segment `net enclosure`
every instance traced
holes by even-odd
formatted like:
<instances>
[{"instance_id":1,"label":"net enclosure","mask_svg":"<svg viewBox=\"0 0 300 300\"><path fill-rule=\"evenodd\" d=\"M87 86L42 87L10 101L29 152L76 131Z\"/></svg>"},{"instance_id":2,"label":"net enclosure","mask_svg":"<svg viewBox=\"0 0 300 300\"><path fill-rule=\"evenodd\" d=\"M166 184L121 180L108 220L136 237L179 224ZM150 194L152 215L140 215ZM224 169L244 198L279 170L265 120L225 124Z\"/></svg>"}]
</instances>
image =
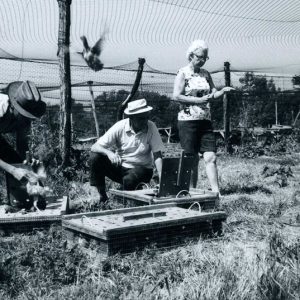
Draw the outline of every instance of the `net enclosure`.
<instances>
[{"instance_id":1,"label":"net enclosure","mask_svg":"<svg viewBox=\"0 0 300 300\"><path fill-rule=\"evenodd\" d=\"M72 97L76 103L90 105L90 85L96 99L104 99L108 93L123 91L129 93L135 80L139 57L144 57L146 61L139 89L139 96L149 91L170 97L172 93L174 78L178 69L187 64L185 53L192 40L204 39L209 47L209 59L205 66L211 73L216 86L221 87L225 85L223 68L225 60L231 63L231 85L241 86L240 78L248 71L258 77L264 77L273 82L279 91L296 92L300 85L292 80L300 71L300 2L296 0L256 0L248 2L240 0L215 0L209 1L181 0L71 0L71 16L70 43ZM17 80L33 80L40 89L49 106L59 104L60 92L60 84L57 52L58 48L59 9L57 0L1 0L0 35L0 88L5 87L9 82ZM102 34L104 34L104 41L101 56L104 66L103 71L95 72L88 68L81 56L82 46L81 36L85 35L92 46Z\"/></svg>"}]
</instances>

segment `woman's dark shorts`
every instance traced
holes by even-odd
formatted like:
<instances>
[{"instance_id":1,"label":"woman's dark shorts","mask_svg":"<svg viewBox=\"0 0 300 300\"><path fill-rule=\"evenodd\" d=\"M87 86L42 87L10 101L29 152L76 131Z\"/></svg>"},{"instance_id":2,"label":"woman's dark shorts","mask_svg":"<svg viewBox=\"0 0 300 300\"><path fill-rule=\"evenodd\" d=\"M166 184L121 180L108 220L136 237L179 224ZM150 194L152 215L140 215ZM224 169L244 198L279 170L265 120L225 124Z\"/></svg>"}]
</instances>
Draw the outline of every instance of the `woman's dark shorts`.
<instances>
[{"instance_id":1,"label":"woman's dark shorts","mask_svg":"<svg viewBox=\"0 0 300 300\"><path fill-rule=\"evenodd\" d=\"M201 152L199 153L210 152L216 152L216 139L215 134L213 130L211 121L207 120L195 120L191 121L178 121L178 127L179 133L180 143L182 147L186 153L191 153L195 154Z\"/></svg>"}]
</instances>

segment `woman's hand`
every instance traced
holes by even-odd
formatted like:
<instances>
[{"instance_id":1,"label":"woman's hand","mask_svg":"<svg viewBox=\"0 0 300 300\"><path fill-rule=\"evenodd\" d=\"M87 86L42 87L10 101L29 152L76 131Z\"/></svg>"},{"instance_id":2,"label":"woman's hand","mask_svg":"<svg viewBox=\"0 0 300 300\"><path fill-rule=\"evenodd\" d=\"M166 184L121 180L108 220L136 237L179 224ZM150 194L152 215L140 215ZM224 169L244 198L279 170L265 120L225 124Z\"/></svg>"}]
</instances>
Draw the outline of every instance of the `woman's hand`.
<instances>
[{"instance_id":1,"label":"woman's hand","mask_svg":"<svg viewBox=\"0 0 300 300\"><path fill-rule=\"evenodd\" d=\"M210 100L215 98L215 97L214 93L209 94L207 96L209 101Z\"/></svg>"},{"instance_id":2,"label":"woman's hand","mask_svg":"<svg viewBox=\"0 0 300 300\"><path fill-rule=\"evenodd\" d=\"M225 87L221 89L221 90L213 92L214 93L209 94L209 99L216 99L223 96L225 93L229 93L230 92L235 91L235 89L231 87Z\"/></svg>"},{"instance_id":3,"label":"woman's hand","mask_svg":"<svg viewBox=\"0 0 300 300\"><path fill-rule=\"evenodd\" d=\"M231 87L223 87L225 88L221 88L223 89L221 90L223 94L229 92L236 90L235 89Z\"/></svg>"},{"instance_id":4,"label":"woman's hand","mask_svg":"<svg viewBox=\"0 0 300 300\"><path fill-rule=\"evenodd\" d=\"M200 98L196 99L195 104L205 104L211 99L210 96L211 95L205 95Z\"/></svg>"}]
</instances>

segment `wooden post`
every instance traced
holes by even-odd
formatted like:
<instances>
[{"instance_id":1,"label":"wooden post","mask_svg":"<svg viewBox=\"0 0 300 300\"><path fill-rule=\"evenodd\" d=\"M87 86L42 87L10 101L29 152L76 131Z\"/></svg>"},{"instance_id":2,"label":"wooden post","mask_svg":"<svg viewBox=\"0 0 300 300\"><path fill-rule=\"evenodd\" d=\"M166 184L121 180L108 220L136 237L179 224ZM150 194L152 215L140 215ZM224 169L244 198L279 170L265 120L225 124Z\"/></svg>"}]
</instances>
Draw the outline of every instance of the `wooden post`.
<instances>
[{"instance_id":1,"label":"wooden post","mask_svg":"<svg viewBox=\"0 0 300 300\"><path fill-rule=\"evenodd\" d=\"M300 115L300 108L299 106L299 110L294 120L293 126L295 126Z\"/></svg>"},{"instance_id":2,"label":"wooden post","mask_svg":"<svg viewBox=\"0 0 300 300\"><path fill-rule=\"evenodd\" d=\"M71 92L71 81L70 58L69 50L70 40L70 8L72 0L57 0L59 7L59 21L58 44L59 74L60 72L60 136L61 150L63 162L62 165L66 166L70 164L71 136L71 109L72 105Z\"/></svg>"},{"instance_id":3,"label":"wooden post","mask_svg":"<svg viewBox=\"0 0 300 300\"><path fill-rule=\"evenodd\" d=\"M223 97L223 113L224 131L225 151L226 152L228 152L228 140L230 132L230 124L229 105L229 96L226 92ZM225 80L225 86L229 86L231 85L230 70L230 64L229 62L225 62L224 64Z\"/></svg>"},{"instance_id":4,"label":"wooden post","mask_svg":"<svg viewBox=\"0 0 300 300\"><path fill-rule=\"evenodd\" d=\"M100 136L99 129L99 125L98 123L96 111L95 104L94 94L92 88L93 81L88 81L89 89L91 96L91 101L92 111L94 119L96 131L97 138L101 137Z\"/></svg>"},{"instance_id":5,"label":"wooden post","mask_svg":"<svg viewBox=\"0 0 300 300\"><path fill-rule=\"evenodd\" d=\"M133 97L137 90L139 86L143 71L143 67L145 62L145 59L143 58L139 58L138 61L139 64L137 72L136 78L131 91L127 98L121 103L118 109L117 118L117 120L121 120L123 118L123 114L125 109L127 105L133 98Z\"/></svg>"},{"instance_id":6,"label":"wooden post","mask_svg":"<svg viewBox=\"0 0 300 300\"><path fill-rule=\"evenodd\" d=\"M277 97L275 97L275 125L278 125L278 112L277 101Z\"/></svg>"}]
</instances>

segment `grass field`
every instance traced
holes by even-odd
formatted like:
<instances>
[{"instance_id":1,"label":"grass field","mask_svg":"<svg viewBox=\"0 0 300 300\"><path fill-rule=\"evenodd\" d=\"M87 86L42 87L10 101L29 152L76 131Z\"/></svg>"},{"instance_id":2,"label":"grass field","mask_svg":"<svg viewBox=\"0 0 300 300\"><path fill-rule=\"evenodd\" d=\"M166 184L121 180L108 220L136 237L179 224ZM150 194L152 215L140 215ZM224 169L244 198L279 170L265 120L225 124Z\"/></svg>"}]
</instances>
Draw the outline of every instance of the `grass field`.
<instances>
[{"instance_id":1,"label":"grass field","mask_svg":"<svg viewBox=\"0 0 300 300\"><path fill-rule=\"evenodd\" d=\"M238 299L300 299L300 174L299 169L300 155L296 154L282 157L263 157L248 159L220 155L218 163L221 191L223 195L219 208L228 213L222 236L204 240L200 236L198 242L171 249L160 249L150 248L124 256L117 255L109 258L104 258L93 253L82 253L79 247L68 248L62 234L60 227L52 227L49 231L32 233L27 235L15 234L13 238L4 236L0 240L0 299ZM91 191L87 183L72 182L69 191L73 200L85 199L81 206L89 210L89 201L97 195ZM199 167L199 187L207 189L208 185L202 162ZM294 176L282 171L284 167L291 168Z\"/></svg>"}]
</instances>

